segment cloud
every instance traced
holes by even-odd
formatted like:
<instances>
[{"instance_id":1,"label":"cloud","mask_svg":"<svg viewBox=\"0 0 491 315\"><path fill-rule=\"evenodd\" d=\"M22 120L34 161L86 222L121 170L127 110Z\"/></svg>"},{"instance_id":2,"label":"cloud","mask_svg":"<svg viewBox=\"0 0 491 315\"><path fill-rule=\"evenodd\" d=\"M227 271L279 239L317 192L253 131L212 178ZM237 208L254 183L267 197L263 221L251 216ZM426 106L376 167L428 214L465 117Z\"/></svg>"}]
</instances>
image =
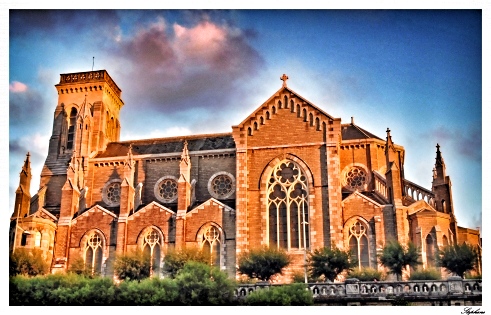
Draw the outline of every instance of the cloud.
<instances>
[{"instance_id":1,"label":"cloud","mask_svg":"<svg viewBox=\"0 0 491 315\"><path fill-rule=\"evenodd\" d=\"M10 93L9 98L9 121L10 127L22 127L35 125L39 121L31 114L33 113L42 114L45 106L42 95L35 90L26 88L22 91L22 85L19 81L17 85L15 81L9 86ZM14 89L17 91L12 91Z\"/></svg>"},{"instance_id":2,"label":"cloud","mask_svg":"<svg viewBox=\"0 0 491 315\"><path fill-rule=\"evenodd\" d=\"M26 92L28 88L26 84L17 81L13 81L9 86L9 91L14 92L12 93L17 93Z\"/></svg>"},{"instance_id":3,"label":"cloud","mask_svg":"<svg viewBox=\"0 0 491 315\"><path fill-rule=\"evenodd\" d=\"M472 126L468 128L456 130L450 130L442 126L431 131L430 130L431 137L437 141L442 147L441 149L442 153L445 151L446 143L450 144L451 148L458 154L464 157L480 163L482 160L482 129L478 126Z\"/></svg>"},{"instance_id":4,"label":"cloud","mask_svg":"<svg viewBox=\"0 0 491 315\"><path fill-rule=\"evenodd\" d=\"M138 105L156 113L171 115L192 108L206 108L213 111L222 109L230 105L230 101L240 82L257 73L264 61L260 55L249 42L250 34L230 26L217 24L205 19L191 26L185 26L175 23L169 28L163 18L159 18L156 22L145 27L140 27L133 35L127 36L116 42L114 52L127 68L121 74L118 84L123 87L125 99L135 101ZM127 109L129 111L138 109L134 106Z\"/></svg>"}]
</instances>

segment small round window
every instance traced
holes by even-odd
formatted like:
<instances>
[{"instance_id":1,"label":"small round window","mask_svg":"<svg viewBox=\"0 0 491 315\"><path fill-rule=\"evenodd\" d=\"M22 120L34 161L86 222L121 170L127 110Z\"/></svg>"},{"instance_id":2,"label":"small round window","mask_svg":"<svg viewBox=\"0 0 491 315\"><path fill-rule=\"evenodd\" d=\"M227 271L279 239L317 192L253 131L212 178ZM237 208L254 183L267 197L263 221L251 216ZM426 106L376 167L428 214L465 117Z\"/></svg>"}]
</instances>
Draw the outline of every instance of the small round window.
<instances>
[{"instance_id":1,"label":"small round window","mask_svg":"<svg viewBox=\"0 0 491 315\"><path fill-rule=\"evenodd\" d=\"M208 183L208 191L214 198L219 199L226 199L230 197L234 193L235 189L235 178L230 173L224 172L220 172L213 175L210 179Z\"/></svg>"},{"instance_id":2,"label":"small round window","mask_svg":"<svg viewBox=\"0 0 491 315\"><path fill-rule=\"evenodd\" d=\"M173 202L177 199L178 191L178 183L176 178L172 176L165 176L158 180L154 187L154 193L157 199L162 202L167 203Z\"/></svg>"},{"instance_id":3,"label":"small round window","mask_svg":"<svg viewBox=\"0 0 491 315\"><path fill-rule=\"evenodd\" d=\"M345 168L344 172L344 176L343 183L346 188L353 191L361 191L367 189L367 185L370 180L370 176L366 170L362 167L358 166L353 166Z\"/></svg>"},{"instance_id":4,"label":"small round window","mask_svg":"<svg viewBox=\"0 0 491 315\"><path fill-rule=\"evenodd\" d=\"M109 206L119 206L120 204L121 182L119 179L114 179L116 180L112 180L107 183L103 190L103 201Z\"/></svg>"}]
</instances>

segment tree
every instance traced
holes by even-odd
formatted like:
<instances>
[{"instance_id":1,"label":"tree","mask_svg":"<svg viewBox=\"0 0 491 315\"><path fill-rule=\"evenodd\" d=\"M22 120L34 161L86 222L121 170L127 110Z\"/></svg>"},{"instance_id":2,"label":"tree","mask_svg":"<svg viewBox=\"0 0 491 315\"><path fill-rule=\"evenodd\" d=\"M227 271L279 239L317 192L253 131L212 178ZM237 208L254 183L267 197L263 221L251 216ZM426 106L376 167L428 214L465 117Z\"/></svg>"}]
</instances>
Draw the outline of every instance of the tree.
<instances>
[{"instance_id":1,"label":"tree","mask_svg":"<svg viewBox=\"0 0 491 315\"><path fill-rule=\"evenodd\" d=\"M164 258L164 264L163 268L166 273L170 275L170 277L174 278L178 272L182 269L187 262L191 261L200 262L204 263L209 264L210 260L210 256L197 248L193 247L186 247L178 250L172 249L168 250L168 251Z\"/></svg>"},{"instance_id":2,"label":"tree","mask_svg":"<svg viewBox=\"0 0 491 315\"><path fill-rule=\"evenodd\" d=\"M32 276L47 274L49 271L49 265L43 257L43 253L41 249L36 249L17 248L14 253L9 256L9 275L14 276L19 274L23 275Z\"/></svg>"},{"instance_id":3,"label":"tree","mask_svg":"<svg viewBox=\"0 0 491 315\"><path fill-rule=\"evenodd\" d=\"M397 280L401 280L402 274L403 269L408 266L415 268L421 263L419 260L419 250L413 243L409 242L407 247L403 247L398 241L391 241L387 243L379 257L379 262L397 276Z\"/></svg>"},{"instance_id":4,"label":"tree","mask_svg":"<svg viewBox=\"0 0 491 315\"><path fill-rule=\"evenodd\" d=\"M85 263L83 258L80 257L75 259L74 260L70 265L68 269L68 272L73 273L79 275L87 276L91 276L92 275L92 271Z\"/></svg>"},{"instance_id":5,"label":"tree","mask_svg":"<svg viewBox=\"0 0 491 315\"><path fill-rule=\"evenodd\" d=\"M146 278L150 276L150 256L144 254L140 251L131 252L117 256L115 261L114 266L115 273L118 278L122 280L136 280L140 281L141 279Z\"/></svg>"},{"instance_id":6,"label":"tree","mask_svg":"<svg viewBox=\"0 0 491 315\"><path fill-rule=\"evenodd\" d=\"M337 276L339 274L346 270L351 270L357 263L356 259L352 258L350 251L344 251L337 248L332 249L328 247L322 247L324 248L317 249L310 253L308 260L309 271L314 279L322 276L326 279L333 281Z\"/></svg>"},{"instance_id":7,"label":"tree","mask_svg":"<svg viewBox=\"0 0 491 315\"><path fill-rule=\"evenodd\" d=\"M204 263L195 261L188 261L177 274L174 279L179 293L179 304L186 305L223 305L232 304L234 297L235 281L229 278L226 273L213 266L210 266L208 262Z\"/></svg>"},{"instance_id":8,"label":"tree","mask_svg":"<svg viewBox=\"0 0 491 315\"><path fill-rule=\"evenodd\" d=\"M474 269L478 260L477 247L464 243L462 244L449 245L438 251L437 260L437 264L441 267L443 267L449 271L458 275L463 278L465 272Z\"/></svg>"},{"instance_id":9,"label":"tree","mask_svg":"<svg viewBox=\"0 0 491 315\"><path fill-rule=\"evenodd\" d=\"M271 277L277 274L282 274L283 268L289 265L291 260L287 253L283 250L273 248L263 247L261 248L253 249L240 255L238 261L238 272L251 278L256 278L262 281L269 281Z\"/></svg>"}]
</instances>

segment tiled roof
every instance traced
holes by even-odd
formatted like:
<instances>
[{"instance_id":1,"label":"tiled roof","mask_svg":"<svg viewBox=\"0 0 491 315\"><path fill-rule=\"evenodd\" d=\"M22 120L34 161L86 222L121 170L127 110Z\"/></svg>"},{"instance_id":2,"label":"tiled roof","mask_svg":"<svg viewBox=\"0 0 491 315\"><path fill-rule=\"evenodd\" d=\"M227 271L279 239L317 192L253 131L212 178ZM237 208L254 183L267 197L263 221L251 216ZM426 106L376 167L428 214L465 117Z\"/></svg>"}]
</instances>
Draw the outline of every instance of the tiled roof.
<instances>
[{"instance_id":1,"label":"tiled roof","mask_svg":"<svg viewBox=\"0 0 491 315\"><path fill-rule=\"evenodd\" d=\"M341 131L342 135L342 140L347 140L366 139L373 138L381 140L384 140L354 124L343 124L342 127Z\"/></svg>"},{"instance_id":2,"label":"tiled roof","mask_svg":"<svg viewBox=\"0 0 491 315\"><path fill-rule=\"evenodd\" d=\"M148 139L109 143L105 151L98 154L96 158L114 157L127 155L131 143L132 147L132 151L133 155L159 154L164 153L173 153L182 152L185 139L188 144L188 148L189 152L196 151L217 150L235 148L235 143L231 133L224 133L222 134L217 134L199 135L165 138Z\"/></svg>"}]
</instances>

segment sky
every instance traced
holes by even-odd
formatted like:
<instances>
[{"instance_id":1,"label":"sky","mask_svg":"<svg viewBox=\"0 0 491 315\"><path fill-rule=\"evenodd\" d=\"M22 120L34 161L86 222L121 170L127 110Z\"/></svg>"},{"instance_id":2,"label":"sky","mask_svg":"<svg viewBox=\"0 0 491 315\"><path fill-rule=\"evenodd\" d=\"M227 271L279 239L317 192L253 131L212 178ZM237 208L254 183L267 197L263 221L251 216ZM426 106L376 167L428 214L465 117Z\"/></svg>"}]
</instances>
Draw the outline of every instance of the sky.
<instances>
[{"instance_id":1,"label":"sky","mask_svg":"<svg viewBox=\"0 0 491 315\"><path fill-rule=\"evenodd\" d=\"M474 10L244 10L194 10L18 10L2 11L9 23L0 31L7 34L8 52L5 58L8 90L2 101L8 105L9 115L1 122L8 135L8 212L8 217L12 212L21 168L27 152L31 153L32 180L31 195L39 189L39 176L47 154L57 96L54 85L59 82L60 74L105 69L121 89L124 106L121 111L121 140L127 140L209 133L229 132L281 87L280 75L287 74L290 88L332 116L341 118L343 123L349 123L352 116L357 125L384 139L388 127L394 142L406 149L405 178L430 190L438 142L452 183L454 211L460 226L474 228L482 226L483 130L483 17L488 11Z\"/></svg>"}]
</instances>

